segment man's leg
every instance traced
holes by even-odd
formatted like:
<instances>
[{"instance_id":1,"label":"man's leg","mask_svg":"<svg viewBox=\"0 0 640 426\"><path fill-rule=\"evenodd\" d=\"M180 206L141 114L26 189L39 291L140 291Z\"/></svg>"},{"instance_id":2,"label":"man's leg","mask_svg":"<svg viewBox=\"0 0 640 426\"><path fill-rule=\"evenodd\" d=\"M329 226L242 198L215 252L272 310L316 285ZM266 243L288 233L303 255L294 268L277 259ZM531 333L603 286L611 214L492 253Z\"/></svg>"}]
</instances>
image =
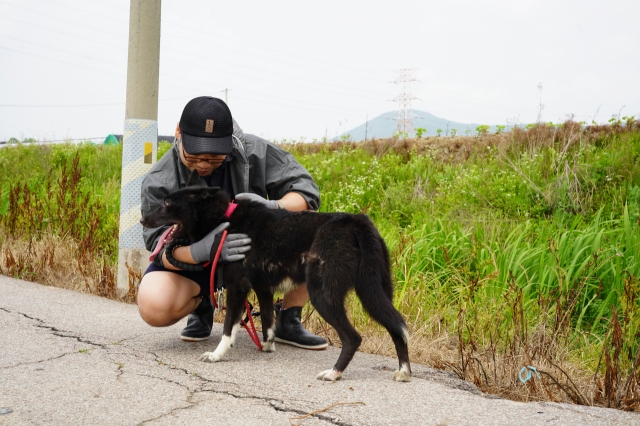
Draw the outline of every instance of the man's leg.
<instances>
[{"instance_id":1,"label":"man's leg","mask_svg":"<svg viewBox=\"0 0 640 426\"><path fill-rule=\"evenodd\" d=\"M282 309L287 309L291 307L302 307L307 303L309 299L309 295L307 289L306 284L294 288L284 295L283 300Z\"/></svg>"},{"instance_id":2,"label":"man's leg","mask_svg":"<svg viewBox=\"0 0 640 426\"><path fill-rule=\"evenodd\" d=\"M328 345L326 339L308 332L301 323L301 314L302 308L308 301L309 297L306 285L301 285L285 294L283 299L282 306L279 310L276 306L276 341L296 346L307 349L325 349Z\"/></svg>"},{"instance_id":3,"label":"man's leg","mask_svg":"<svg viewBox=\"0 0 640 426\"><path fill-rule=\"evenodd\" d=\"M181 333L182 340L189 341L199 341L207 339L211 333L213 322L214 309L209 296L203 298L199 296L200 286L194 281L172 272L166 271L154 271L144 275L138 290L138 305L141 316L145 322L153 326L168 326L173 324L188 315L187 327Z\"/></svg>"},{"instance_id":4,"label":"man's leg","mask_svg":"<svg viewBox=\"0 0 640 426\"><path fill-rule=\"evenodd\" d=\"M138 306L142 319L150 325L157 327L168 326L174 324L194 310L200 302L200 288L195 282L175 273L163 271L155 271L145 274L141 281L138 291Z\"/></svg>"},{"instance_id":5,"label":"man's leg","mask_svg":"<svg viewBox=\"0 0 640 426\"><path fill-rule=\"evenodd\" d=\"M178 274L166 271L156 271L145 274L138 289L138 305L141 316L145 322L153 326L170 326L189 314L187 325L180 335L183 341L199 341L207 339L210 335L213 323L214 308L209 296L202 298L197 295L201 292L199 285L195 282Z\"/></svg>"}]
</instances>

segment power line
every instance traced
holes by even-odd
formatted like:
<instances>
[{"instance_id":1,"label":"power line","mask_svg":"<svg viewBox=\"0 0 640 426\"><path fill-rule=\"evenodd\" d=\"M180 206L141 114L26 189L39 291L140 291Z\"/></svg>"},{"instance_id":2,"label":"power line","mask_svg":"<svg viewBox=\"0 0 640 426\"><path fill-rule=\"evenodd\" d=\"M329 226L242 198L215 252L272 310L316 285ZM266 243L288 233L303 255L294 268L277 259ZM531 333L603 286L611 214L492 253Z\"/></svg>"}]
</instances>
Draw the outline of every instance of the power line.
<instances>
[{"instance_id":1,"label":"power line","mask_svg":"<svg viewBox=\"0 0 640 426\"><path fill-rule=\"evenodd\" d=\"M324 112L331 112L335 113L338 112L350 114L354 115L357 114L361 114L365 111L359 111L347 112L344 110L337 109L331 106L329 106L325 109L312 108L298 105L286 104L279 103L270 101L257 100L253 98L244 97L241 95L235 95L234 98L243 99L252 103L259 104L264 104L284 107L286 108L301 109L313 111ZM274 98L273 96L269 98Z\"/></svg>"},{"instance_id":2,"label":"power line","mask_svg":"<svg viewBox=\"0 0 640 426\"><path fill-rule=\"evenodd\" d=\"M71 108L80 107L90 107L113 106L118 106L125 105L125 102L116 102L114 103L88 104L60 104L56 105L50 104L51 105L34 104L30 105L20 104L0 104L0 107L25 108L63 108L67 107ZM184 99L191 98L188 96L179 96L181 97L163 98L159 99L159 102L169 101L170 100Z\"/></svg>"},{"instance_id":3,"label":"power line","mask_svg":"<svg viewBox=\"0 0 640 426\"><path fill-rule=\"evenodd\" d=\"M368 90L360 89L339 85L327 83L312 79L305 79L309 82L322 84L344 90L348 90L357 92L370 93L379 96L385 96L380 93ZM280 76L281 73L272 71L262 68L248 67L245 65L239 65L233 62L217 59L218 62L222 62L234 66L238 66L244 69L248 69L257 71L261 73L267 73ZM68 54L85 57L79 54L52 47L40 45L29 41L16 39L13 39L23 42L48 48L48 49L57 50ZM177 49L166 47L162 49L164 50L177 52L182 58L185 54L191 56L197 56L194 54ZM211 70L211 67L198 63L181 61L181 63L209 70ZM290 84L289 85L315 90L321 90L326 93L326 90L297 84ZM234 72L234 75L243 75L251 78L255 78L254 75L245 73ZM180 80L184 80L184 77L180 76L174 76L164 73L161 75L172 77ZM76 38L80 38L60 31L53 30ZM338 92L333 92L331 93L344 94L344 91ZM193 40L180 36L178 37L192 41ZM53 18L53 16L40 13L43 15ZM172 84L176 87L185 87L183 86ZM378 98L368 98L370 99L381 100ZM17 53L23 53L20 51L15 50ZM55 59L43 57L47 59L53 60ZM99 60L95 58L90 59ZM102 62L106 62L103 59ZM269 80L273 82L275 80Z\"/></svg>"},{"instance_id":4,"label":"power line","mask_svg":"<svg viewBox=\"0 0 640 426\"><path fill-rule=\"evenodd\" d=\"M104 69L90 67L82 64L74 63L58 59L32 53L22 51L2 46L0 46L0 49L6 50L25 55L43 59L68 65L75 67L79 67L114 75L121 77L127 77L123 74L107 71ZM202 91L200 88L196 89L194 87L184 86L166 82L162 84L183 89L191 90L195 90ZM177 76L168 75L164 74L163 76L167 76L196 83L200 83L192 80L185 79ZM73 55L77 55L77 54L70 52L64 52ZM61 49L52 48L50 49L57 50Z\"/></svg>"},{"instance_id":5,"label":"power line","mask_svg":"<svg viewBox=\"0 0 640 426\"><path fill-rule=\"evenodd\" d=\"M244 42L209 32L201 31L202 34L214 36L217 39L221 38L254 47L258 47L262 50L269 50L281 53L288 56L296 56L304 59L308 62L314 61L316 62L325 62L315 59L310 59L302 56L280 51L276 49L266 48L249 43ZM103 18L112 20L118 22L124 22L123 20L89 11L78 7L50 0L50 2L55 4ZM211 43L206 43L198 39L187 37L179 33L175 33L165 30L165 34L171 35L182 39L201 44L205 44L207 47L211 47ZM235 52L248 55L253 57L258 56L269 58L269 56L252 53L247 53L222 45L217 45L216 48ZM281 62L295 65L299 67L317 69L314 67L308 66L303 64L288 62L280 60ZM355 77L356 75L346 73L332 70L328 71L340 75L345 75ZM53 16L45 14L41 12L36 13L53 18ZM370 79L377 82L384 82L380 80ZM325 61L334 68L335 65ZM173 23L169 20L165 20L169 23ZM182 24L175 21L174 24ZM29 9L23 8L22 9L30 11ZM362 69L357 71L364 72ZM341 65L340 68L346 68ZM184 53L182 50L178 52ZM107 32L107 34L114 34ZM361 78L363 76L357 76Z\"/></svg>"},{"instance_id":6,"label":"power line","mask_svg":"<svg viewBox=\"0 0 640 426\"><path fill-rule=\"evenodd\" d=\"M128 23L126 19L117 18L112 16L106 16L102 14L98 14L93 11L88 10L67 4L52 0L46 0L51 3L66 7L95 16L99 16L99 17L122 23L128 26ZM84 1L83 4L87 4L89 2ZM129 9L125 12L129 13ZM122 11L119 7L118 9ZM122 16L121 14L118 16ZM100 3L103 4L105 3Z\"/></svg>"},{"instance_id":7,"label":"power line","mask_svg":"<svg viewBox=\"0 0 640 426\"><path fill-rule=\"evenodd\" d=\"M50 50L61 52L69 55L78 56L83 58L105 63L112 65L114 62L102 59L84 55L78 53L65 50L50 46L40 44L29 41L3 35L0 35L1 36L18 42L30 44ZM163 73L163 77L171 77L181 81L187 80L197 84L201 83L193 80L185 79L184 77ZM165 84L176 87L182 88L191 89L190 87L183 86L170 83L165 83ZM55 58L42 57L53 61L61 62L66 63ZM35 56L35 54L31 54L21 51L15 51L17 52ZM83 66L87 68L98 70L94 68L81 65L73 65L76 66ZM1 45L0 48L4 48ZM116 74L119 75L124 75L122 74Z\"/></svg>"},{"instance_id":8,"label":"power line","mask_svg":"<svg viewBox=\"0 0 640 426\"><path fill-rule=\"evenodd\" d=\"M75 67L80 67L90 69L96 71L102 72L122 77L125 75L116 73L101 69L94 68L79 64L76 64L61 60L31 53L26 52L1 46L0 45L0 49L6 50L25 55L53 61L61 63Z\"/></svg>"},{"instance_id":9,"label":"power line","mask_svg":"<svg viewBox=\"0 0 640 426\"><path fill-rule=\"evenodd\" d=\"M73 38L80 39L77 35L62 31L52 28L36 24L32 22L22 20L7 16L3 16L3 19L8 19L22 24L26 24L32 26L61 34L66 35ZM92 43L97 43L117 49L123 49L123 46L114 45L114 44L107 43L103 40L91 40ZM53 18L53 16L49 16Z\"/></svg>"},{"instance_id":10,"label":"power line","mask_svg":"<svg viewBox=\"0 0 640 426\"><path fill-rule=\"evenodd\" d=\"M30 13L36 14L47 17L56 19L58 21L67 22L75 26L79 26L83 27L88 28L94 31L98 31L115 37L121 38L123 37L121 34L113 33L99 29L94 26L87 25L66 19L57 17L27 8L8 3L0 1L0 4L4 4L13 7L24 10Z\"/></svg>"},{"instance_id":11,"label":"power line","mask_svg":"<svg viewBox=\"0 0 640 426\"><path fill-rule=\"evenodd\" d=\"M477 101L471 98L462 97L455 93L444 89L437 89L435 90L453 94L453 96L445 96L451 99L455 99L460 102L482 106L486 106L488 105L510 111L518 108L489 102ZM76 38L80 38L76 36L59 30L37 25L31 22L22 21L11 17L7 17L8 19L42 28ZM359 89L337 85L331 85L337 88L366 93L370 93L379 96L386 96L382 94L368 90ZM56 2L56 4L88 13L97 16L114 20L118 20L115 18L94 13L69 5ZM254 47L262 47L249 43L238 41L232 38L221 36L208 32L202 32L205 34L212 35L217 38L225 38L229 40ZM180 54L181 56L186 54L192 56L196 56L196 55L176 49L165 47L163 47L163 50L174 51ZM308 59L301 55L296 55L274 49L267 48L267 50L277 51L290 56L296 56L302 58ZM163 72L163 77L171 77L183 81L185 77L167 74ZM100 41L96 41L96 42L119 49L124 50L122 46L118 46ZM77 56L84 56L78 54L47 46L47 48L64 52L68 54L73 54ZM191 41L202 43L201 41L192 39L181 35L176 35L176 37ZM190 65L200 67L208 70L212 68L204 65L191 63ZM220 48L234 51L238 53L250 55L245 53L236 49L232 49L222 46ZM59 18L40 12L35 12L41 15L54 19L59 20ZM300 85L296 86L313 90L321 90L323 89ZM326 84L326 83L315 80L306 80L315 84ZM115 34L108 32L102 31L93 27L88 27L94 30L100 31L110 35ZM221 61L233 66L239 66L238 64L227 61ZM255 77L251 74L242 73L240 74L251 78ZM260 69L252 68L251 69L265 73L265 68ZM166 83L172 86L185 88L185 86L181 86L176 84ZM34 12L30 9L14 6L27 11ZM23 42L38 45L37 43L29 42L25 40L19 40ZM347 74L330 71L337 74L344 75L350 75L352 74ZM276 75L281 75L280 73L267 71L266 71ZM74 24L77 24L73 21L65 20L67 22ZM123 11L126 9L114 7L119 10ZM190 79L192 82L200 84L201 83ZM97 3L105 5L105 3L97 2ZM240 73L234 72L235 76ZM94 60L99 60L96 58L90 58ZM298 64L294 64L298 66L305 66ZM24 52L19 52L14 50L14 52L22 53ZM248 68L243 65L243 69ZM51 58L47 58L45 59L54 60ZM113 7L111 4L108 5ZM0 2L6 4L8 3ZM58 61L64 63L66 62ZM343 92L338 93L343 94Z\"/></svg>"},{"instance_id":12,"label":"power line","mask_svg":"<svg viewBox=\"0 0 640 426\"><path fill-rule=\"evenodd\" d=\"M96 58L91 56L69 51L55 47L41 44L33 42L27 40L19 39L12 37L0 34L0 37L2 37L16 41L22 43L24 43L44 48L48 50L52 50L79 57L91 60L99 61L104 63L113 64L113 62L99 58Z\"/></svg>"},{"instance_id":13,"label":"power line","mask_svg":"<svg viewBox=\"0 0 640 426\"><path fill-rule=\"evenodd\" d=\"M125 103L103 103L99 104L85 104L63 105L33 105L5 104L0 105L0 107L4 107L27 108L27 107L38 108L73 107L90 107L107 106L122 105ZM109 72L104 70L77 64L73 64L59 59L46 57L44 56L21 51L0 46L0 49L3 49L26 55L62 63L64 64L86 68L96 71L106 72L115 75L122 76L124 75ZM169 83L163 83L168 85L191 90L201 90L194 87L176 85ZM268 96L270 97L293 101L297 103L312 103L295 99L283 98L276 96ZM182 97L170 98L166 98L161 100L182 99L187 97ZM336 110L331 106L327 106L327 109ZM313 104L315 105L322 106L321 104Z\"/></svg>"},{"instance_id":14,"label":"power line","mask_svg":"<svg viewBox=\"0 0 640 426\"><path fill-rule=\"evenodd\" d=\"M288 56L301 58L308 62L325 63L335 68L335 64L329 62L321 61L294 54L267 47L260 46L250 43L245 42L226 36L205 31L200 31L201 34L210 35L217 39L226 39L241 44L253 47L257 47L261 50L268 50L280 53ZM119 22L125 22L116 18L103 15L70 5L63 3L52 1L53 3L93 15ZM201 44L205 44L211 48L211 43L206 43L200 40L184 36L182 33L175 33L165 30L164 33L193 42ZM252 57L259 56L269 58L269 56L252 53L245 53L236 49L230 48L223 45L217 45L216 48L232 51L238 53L245 54ZM369 70L363 70L341 64L340 69L347 68L356 70L361 73L372 73L382 75L382 73L373 72ZM336 74L362 78L362 75L355 75L333 70L328 71ZM282 62L305 68L317 69L315 67L279 60ZM182 23L165 20L168 23L172 23L180 26ZM385 81L377 79L366 78L379 83ZM185 53L181 51L179 53ZM105 4L100 2L100 4ZM124 10L119 8L119 10Z\"/></svg>"},{"instance_id":15,"label":"power line","mask_svg":"<svg viewBox=\"0 0 640 426\"><path fill-rule=\"evenodd\" d=\"M51 108L96 107L124 105L122 101L121 103L82 104L62 105L41 105L33 104L29 105L11 104L1 104L0 107L23 108ZM21 54L64 64L110 74L121 77L125 75L111 72L101 69L57 59L0 46L0 49L2 49ZM202 88L174 84L165 82L166 85L184 89L202 92ZM327 106L325 110L305 107L299 107L303 109L324 112L333 112L337 110L332 106ZM468 115L470 113L431 103L429 104L460 113ZM276 96L268 96L272 98L295 101L296 103L303 102L296 99L284 98ZM176 99L186 99L190 96L179 96L181 97L158 99L161 101ZM311 88L306 86L289 83L288 85L311 89L312 90L319 90L321 89ZM267 102L265 103L273 105L291 107L291 105L276 104ZM344 94L340 92L325 91L325 92ZM192 80L186 80L198 84L200 83ZM381 99L370 98L370 99L381 100ZM319 106L322 104L314 104Z\"/></svg>"},{"instance_id":16,"label":"power line","mask_svg":"<svg viewBox=\"0 0 640 426\"><path fill-rule=\"evenodd\" d=\"M270 56L257 53L246 53L237 49L217 44L215 48L229 51L246 55L252 58L259 57L266 58L270 60L274 59ZM211 43L185 36L181 34L174 33L167 31L168 35L188 41L206 46L210 48L212 47ZM384 80L368 78L361 75L357 75L334 70L330 69L331 70L323 70L323 72L329 72L334 74L343 76L356 77L360 79L364 78L379 83L387 83ZM278 59L278 63L283 64L287 64L302 68L312 69L317 71L319 69L315 66L307 65L303 63L287 61L286 60ZM234 42L260 48L260 50L270 50L289 56L298 56L293 54L281 53L280 51L272 49L259 47L251 44L238 41L234 41ZM203 31L203 34L214 36L216 38L223 38L230 39L227 37L221 36ZM304 58L307 63L312 62L322 62L317 60L309 60L308 58Z\"/></svg>"},{"instance_id":17,"label":"power line","mask_svg":"<svg viewBox=\"0 0 640 426\"><path fill-rule=\"evenodd\" d=\"M338 89L342 89L342 91L328 90L324 88L316 88L300 84L288 82L283 84L279 81L271 79L267 79L262 76L258 79L262 81L274 82L283 85L303 88L320 91L324 93L332 93L344 95L345 94L344 90L356 91L357 92L369 93L380 96L384 96L382 94L365 90L328 83L324 83L317 80L309 79L300 79L298 80L322 84L330 87L334 87ZM263 74L264 73L270 74L278 76L282 76L282 74L278 72L267 70L263 68L258 68L242 66L242 69L248 69L257 71ZM208 70L211 70L211 67L197 63L180 60L183 64ZM241 72L233 71L233 75L240 75L255 79L254 75ZM357 95L361 98L376 100L383 100L379 97L376 97ZM175 51L182 54L190 54L187 52L182 52L178 49L166 48L165 49ZM222 60L218 60L218 61L230 64L236 66L234 63Z\"/></svg>"},{"instance_id":18,"label":"power line","mask_svg":"<svg viewBox=\"0 0 640 426\"><path fill-rule=\"evenodd\" d=\"M271 51L293 57L297 57L308 62L314 62L326 64L333 67L337 66L333 63L316 59L311 59L311 58L280 50L245 42L223 35L203 31L203 34L210 35L216 38L226 39L236 43L242 44L264 50ZM382 76L386 76L385 73L368 70L359 69L348 65L340 64L339 68L345 68L352 69L361 73L368 73ZM342 72L332 71L338 74L356 76L352 74L346 74ZM379 82L387 82L383 80L367 78L367 79ZM294 64L298 66L302 66L298 63ZM176 26L181 23L175 22ZM231 51L235 49L227 48ZM362 78L361 75L356 77ZM254 56L253 52L251 55Z\"/></svg>"},{"instance_id":19,"label":"power line","mask_svg":"<svg viewBox=\"0 0 640 426\"><path fill-rule=\"evenodd\" d=\"M121 105L119 106L126 104L123 102L116 103L94 104L81 104L71 105L67 104L53 105L39 105L31 104L33 105L17 104L0 104L0 107L21 108L60 108L91 107L112 106Z\"/></svg>"},{"instance_id":20,"label":"power line","mask_svg":"<svg viewBox=\"0 0 640 426\"><path fill-rule=\"evenodd\" d=\"M244 93L251 96L255 96L273 99L277 99L287 101L291 101L295 102L295 107L298 107L299 104L306 104L316 106L327 109L327 111L336 112L345 112L349 111L349 113L362 113L362 110L351 109L337 108L332 105L321 104L312 102L303 101L296 99L288 98L279 96L265 95L258 92L250 92L239 89L236 89L237 92ZM324 111L316 109L314 110L320 111Z\"/></svg>"},{"instance_id":21,"label":"power line","mask_svg":"<svg viewBox=\"0 0 640 426\"><path fill-rule=\"evenodd\" d=\"M438 95L445 97L449 99L455 99L456 101L471 104L482 106L490 106L500 108L506 110L511 110L516 109L515 107L486 101L479 101L474 98L470 97L463 97L457 92L450 91L445 89L437 88L432 88L424 92L433 96ZM451 95L442 95L437 92L449 93ZM425 83L425 87L429 88L428 87Z\"/></svg>"},{"instance_id":22,"label":"power line","mask_svg":"<svg viewBox=\"0 0 640 426\"><path fill-rule=\"evenodd\" d=\"M297 87L311 90L346 95L345 91L374 94L375 97L358 94L350 95L361 99L367 99L381 101L377 96L385 96L381 93L368 90L327 83L316 79L299 79L311 83L311 85L297 84L289 82L287 83L281 83L274 79L266 79L261 75L260 80L274 82L281 84L286 87ZM309 62L322 62L336 66L332 63L322 61L312 60L302 55L297 55L271 48L267 48L210 32L202 31L203 34L209 35L219 39L224 39L250 46L281 53L289 56L302 58ZM45 59L76 67L80 67L114 75L123 76L125 75L87 66L83 64L76 64L58 59L39 55L26 52L5 47L0 47L2 49L26 55ZM110 35L117 35L111 32L101 30L93 26L88 26L72 21L22 7L9 4L5 2L0 2L29 12L38 14L55 20L68 22L76 26L81 26L90 28L95 31ZM490 105L512 111L519 109L513 107L500 105L488 102L477 101L471 98L465 98L457 95L451 96L444 95L446 98L454 99L458 102L481 105ZM68 54L103 62L109 62L104 60L49 46L40 45L36 43L5 36L10 39L46 48L50 50L56 50ZM21 108L26 107L67 107L102 106L119 105L117 104L92 104L88 105L45 105L41 106L37 105L0 105L0 106ZM266 70L262 68L247 67L247 66L228 61L223 61L215 59L220 62L224 62L234 67L258 71L262 75L266 72L278 76L282 76L282 73ZM12 20L62 34L79 39L80 37L74 35L66 32L9 17L4 17ZM186 79L182 76L176 76L162 72L163 79L167 77L181 81L188 81L198 85L204 83L190 79ZM171 48L165 47L162 49L171 52L176 52L180 55L197 56L199 55ZM198 88L165 82L166 85L189 90L194 90L203 91ZM124 46L118 46L99 40L94 41L120 50L124 50ZM69 5L56 2L56 4L88 13L92 12ZM255 74L237 72L229 70L235 75L243 75L255 79ZM327 90L322 87L313 87L317 84L323 86L330 86L340 89L340 91L335 91ZM243 54L249 54L239 50L222 46L219 48L230 50ZM210 71L211 67L204 65L190 63L191 66L197 66ZM94 2L101 4L111 6L123 12L125 9L101 2ZM201 42L182 35L175 36L186 40ZM117 21L117 19L112 17L107 17L103 15L92 13L95 16L99 16ZM341 65L341 68L349 68L364 72L370 72L351 67ZM446 107L442 107L449 110L466 114L465 112ZM296 99L279 98L283 100L290 100L296 102L302 102ZM353 75L332 71L328 71L342 75ZM454 93L443 89L435 89L438 91ZM296 62L295 66L305 66ZM321 105L319 104L308 103L314 105ZM169 32L167 33L173 35L173 33ZM167 22L172 23L169 19ZM185 63L183 59L181 62Z\"/></svg>"}]
</instances>

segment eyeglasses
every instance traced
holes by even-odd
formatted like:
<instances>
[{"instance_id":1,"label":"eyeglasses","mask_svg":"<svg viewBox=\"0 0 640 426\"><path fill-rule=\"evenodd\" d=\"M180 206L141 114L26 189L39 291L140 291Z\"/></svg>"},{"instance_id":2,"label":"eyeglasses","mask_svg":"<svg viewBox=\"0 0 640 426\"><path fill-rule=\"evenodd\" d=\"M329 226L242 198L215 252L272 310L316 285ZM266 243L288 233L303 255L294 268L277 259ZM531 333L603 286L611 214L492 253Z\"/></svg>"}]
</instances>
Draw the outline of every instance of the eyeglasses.
<instances>
[{"instance_id":1,"label":"eyeglasses","mask_svg":"<svg viewBox=\"0 0 640 426\"><path fill-rule=\"evenodd\" d=\"M205 159L186 155L183 145L181 140L180 142L181 147L183 158L184 156L185 161L191 164L206 163L211 166L218 166L224 162L226 158L226 154L223 158L211 159Z\"/></svg>"}]
</instances>

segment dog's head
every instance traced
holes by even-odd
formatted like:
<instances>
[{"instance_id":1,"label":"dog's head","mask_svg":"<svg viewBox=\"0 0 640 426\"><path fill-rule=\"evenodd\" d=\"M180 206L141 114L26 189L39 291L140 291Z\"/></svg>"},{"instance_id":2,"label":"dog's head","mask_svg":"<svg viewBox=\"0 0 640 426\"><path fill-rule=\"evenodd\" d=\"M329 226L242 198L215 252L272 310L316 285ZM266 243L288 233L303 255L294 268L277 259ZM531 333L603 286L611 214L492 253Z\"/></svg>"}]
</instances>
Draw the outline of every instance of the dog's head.
<instances>
[{"instance_id":1,"label":"dog's head","mask_svg":"<svg viewBox=\"0 0 640 426\"><path fill-rule=\"evenodd\" d=\"M225 213L230 201L227 195L217 187L197 187L192 186L172 192L166 196L161 206L143 217L140 221L145 228L155 228L165 225L174 225L173 238L188 238L192 241L198 241L222 222Z\"/></svg>"}]
</instances>

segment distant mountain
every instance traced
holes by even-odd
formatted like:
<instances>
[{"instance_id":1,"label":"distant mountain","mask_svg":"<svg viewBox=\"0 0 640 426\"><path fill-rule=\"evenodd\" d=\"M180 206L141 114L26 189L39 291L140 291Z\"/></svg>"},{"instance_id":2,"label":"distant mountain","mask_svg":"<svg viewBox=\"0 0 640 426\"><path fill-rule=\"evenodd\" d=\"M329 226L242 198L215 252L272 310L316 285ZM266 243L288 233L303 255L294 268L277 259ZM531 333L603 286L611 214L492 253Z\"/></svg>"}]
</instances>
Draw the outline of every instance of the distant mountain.
<instances>
[{"instance_id":1,"label":"distant mountain","mask_svg":"<svg viewBox=\"0 0 640 426\"><path fill-rule=\"evenodd\" d=\"M481 124L475 123L460 123L441 118L424 111L412 110L417 117L413 118L414 128L425 128L426 132L423 136L437 136L437 129L441 129L443 137L448 130L450 136L452 129L456 129L459 136L478 134L476 128ZM383 114L370 120L366 123L345 132L339 136L350 135L350 139L356 141L365 140L365 134L367 139L376 138L385 138L392 137L396 129L397 110ZM496 129L495 125L491 125L488 132L494 133ZM507 126L508 129L513 126ZM469 133L465 133L468 129ZM414 134L409 135L414 137Z\"/></svg>"}]
</instances>

